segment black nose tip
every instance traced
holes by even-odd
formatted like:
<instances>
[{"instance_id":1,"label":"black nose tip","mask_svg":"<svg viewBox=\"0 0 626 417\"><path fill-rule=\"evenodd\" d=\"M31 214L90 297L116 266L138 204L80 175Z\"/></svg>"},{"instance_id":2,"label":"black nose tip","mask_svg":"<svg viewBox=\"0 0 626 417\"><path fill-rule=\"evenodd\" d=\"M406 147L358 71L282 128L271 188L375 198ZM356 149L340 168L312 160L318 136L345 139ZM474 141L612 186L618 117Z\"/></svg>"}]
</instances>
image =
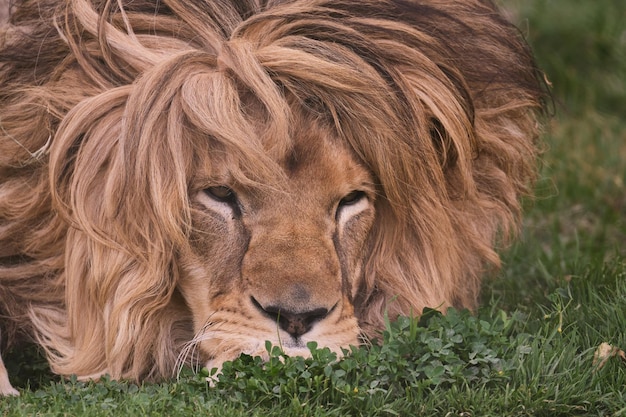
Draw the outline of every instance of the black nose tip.
<instances>
[{"instance_id":1,"label":"black nose tip","mask_svg":"<svg viewBox=\"0 0 626 417\"><path fill-rule=\"evenodd\" d=\"M303 312L295 312L273 305L264 307L252 296L252 303L265 315L277 323L279 327L291 335L292 337L297 338L310 331L314 324L326 317L329 313L328 308L317 308Z\"/></svg>"}]
</instances>

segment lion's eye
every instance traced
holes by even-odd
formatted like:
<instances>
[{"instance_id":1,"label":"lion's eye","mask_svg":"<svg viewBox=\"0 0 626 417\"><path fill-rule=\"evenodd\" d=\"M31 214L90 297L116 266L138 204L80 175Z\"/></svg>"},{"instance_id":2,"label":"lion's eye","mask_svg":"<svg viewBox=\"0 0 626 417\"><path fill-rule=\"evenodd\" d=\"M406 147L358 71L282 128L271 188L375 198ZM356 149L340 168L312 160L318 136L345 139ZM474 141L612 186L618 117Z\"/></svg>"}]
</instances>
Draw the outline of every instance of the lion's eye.
<instances>
[{"instance_id":1,"label":"lion's eye","mask_svg":"<svg viewBox=\"0 0 626 417\"><path fill-rule=\"evenodd\" d=\"M366 193L364 191L356 190L351 192L341 199L339 203L339 207L347 206L355 204L360 201L364 198L366 197Z\"/></svg>"},{"instance_id":2,"label":"lion's eye","mask_svg":"<svg viewBox=\"0 0 626 417\"><path fill-rule=\"evenodd\" d=\"M210 187L204 190L207 195L215 200L219 202L230 204L236 204L237 200L236 195L233 190L228 187L224 186L213 186L215 187Z\"/></svg>"}]
</instances>

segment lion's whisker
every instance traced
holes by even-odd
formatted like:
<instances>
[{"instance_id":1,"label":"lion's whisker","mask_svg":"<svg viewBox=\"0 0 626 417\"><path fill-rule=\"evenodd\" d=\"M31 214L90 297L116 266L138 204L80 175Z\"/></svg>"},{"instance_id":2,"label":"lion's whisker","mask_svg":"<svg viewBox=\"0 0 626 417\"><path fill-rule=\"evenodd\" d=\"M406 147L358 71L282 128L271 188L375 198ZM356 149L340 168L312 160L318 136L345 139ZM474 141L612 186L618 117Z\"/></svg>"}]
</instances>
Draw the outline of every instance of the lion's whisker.
<instances>
[{"instance_id":1,"label":"lion's whisker","mask_svg":"<svg viewBox=\"0 0 626 417\"><path fill-rule=\"evenodd\" d=\"M195 334L193 338L185 343L182 348L176 359L176 363L174 367L177 377L179 376L186 363L195 371L200 364L200 358L198 354L198 348L201 342L209 339L211 337L207 333L208 329L215 324L211 321L207 320L203 327Z\"/></svg>"}]
</instances>

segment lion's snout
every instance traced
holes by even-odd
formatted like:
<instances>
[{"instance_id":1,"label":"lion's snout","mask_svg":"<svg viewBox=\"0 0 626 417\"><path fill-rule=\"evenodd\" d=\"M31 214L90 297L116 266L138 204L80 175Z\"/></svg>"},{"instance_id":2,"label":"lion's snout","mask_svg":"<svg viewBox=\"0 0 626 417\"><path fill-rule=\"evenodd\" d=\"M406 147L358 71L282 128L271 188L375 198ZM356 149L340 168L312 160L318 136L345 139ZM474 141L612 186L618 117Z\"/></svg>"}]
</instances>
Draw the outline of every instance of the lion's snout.
<instances>
[{"instance_id":1,"label":"lion's snout","mask_svg":"<svg viewBox=\"0 0 626 417\"><path fill-rule=\"evenodd\" d=\"M342 294L339 275L325 275L301 273L299 278L291 278L292 283L278 270L268 271L262 275L262 279L255 279L263 284L250 286L250 301L257 314L270 321L272 326L276 326L290 335L294 340L298 340L301 336L310 332L314 326L328 318L342 302Z\"/></svg>"},{"instance_id":2,"label":"lion's snout","mask_svg":"<svg viewBox=\"0 0 626 417\"><path fill-rule=\"evenodd\" d=\"M289 334L295 339L297 339L304 334L309 332L316 323L324 319L335 308L336 304L330 310L324 307L313 308L307 305L305 310L300 312L292 311L279 305L262 306L254 297L251 297L252 304L264 315L275 322L283 330Z\"/></svg>"},{"instance_id":3,"label":"lion's snout","mask_svg":"<svg viewBox=\"0 0 626 417\"><path fill-rule=\"evenodd\" d=\"M310 331L315 325L328 317L337 307L341 308L343 296L341 283L342 279L339 257L332 244L331 236L300 231L289 234L285 230L297 230L295 223L283 218L281 222L276 222L274 227L253 237L243 262L242 273L248 284L247 288L254 310L262 316L296 339Z\"/></svg>"}]
</instances>

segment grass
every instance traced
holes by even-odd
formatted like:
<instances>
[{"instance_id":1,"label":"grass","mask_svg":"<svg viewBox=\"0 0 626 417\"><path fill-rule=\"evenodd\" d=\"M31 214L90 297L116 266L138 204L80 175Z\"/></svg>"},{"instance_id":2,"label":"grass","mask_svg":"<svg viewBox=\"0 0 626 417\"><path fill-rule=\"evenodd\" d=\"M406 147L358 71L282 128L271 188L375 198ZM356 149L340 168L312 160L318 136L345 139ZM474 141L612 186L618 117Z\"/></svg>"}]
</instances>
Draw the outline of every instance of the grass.
<instances>
[{"instance_id":1,"label":"grass","mask_svg":"<svg viewBox=\"0 0 626 417\"><path fill-rule=\"evenodd\" d=\"M546 132L546 147L536 199L528 204L524 231L518 244L503 254L504 267L496 278L485 283L482 309L475 315L452 310L445 317L431 311L419 320L404 319L389 324L383 345L357 349L346 359L335 363L333 353L314 349L313 359L285 358L273 347L271 361L262 367L256 358L244 357L228 365L214 387L207 386L204 373L185 372L177 382L141 385L107 380L97 383L62 381L49 375L44 364L31 352L15 352L12 358L14 381L23 391L20 398L0 399L0 416L49 415L125 415L298 416L391 415L450 416L626 416L626 364L617 357L610 357L602 368L594 363L594 353L602 342L626 349L626 111L626 9L619 0L502 0L527 35L554 88L556 113Z\"/></svg>"}]
</instances>

